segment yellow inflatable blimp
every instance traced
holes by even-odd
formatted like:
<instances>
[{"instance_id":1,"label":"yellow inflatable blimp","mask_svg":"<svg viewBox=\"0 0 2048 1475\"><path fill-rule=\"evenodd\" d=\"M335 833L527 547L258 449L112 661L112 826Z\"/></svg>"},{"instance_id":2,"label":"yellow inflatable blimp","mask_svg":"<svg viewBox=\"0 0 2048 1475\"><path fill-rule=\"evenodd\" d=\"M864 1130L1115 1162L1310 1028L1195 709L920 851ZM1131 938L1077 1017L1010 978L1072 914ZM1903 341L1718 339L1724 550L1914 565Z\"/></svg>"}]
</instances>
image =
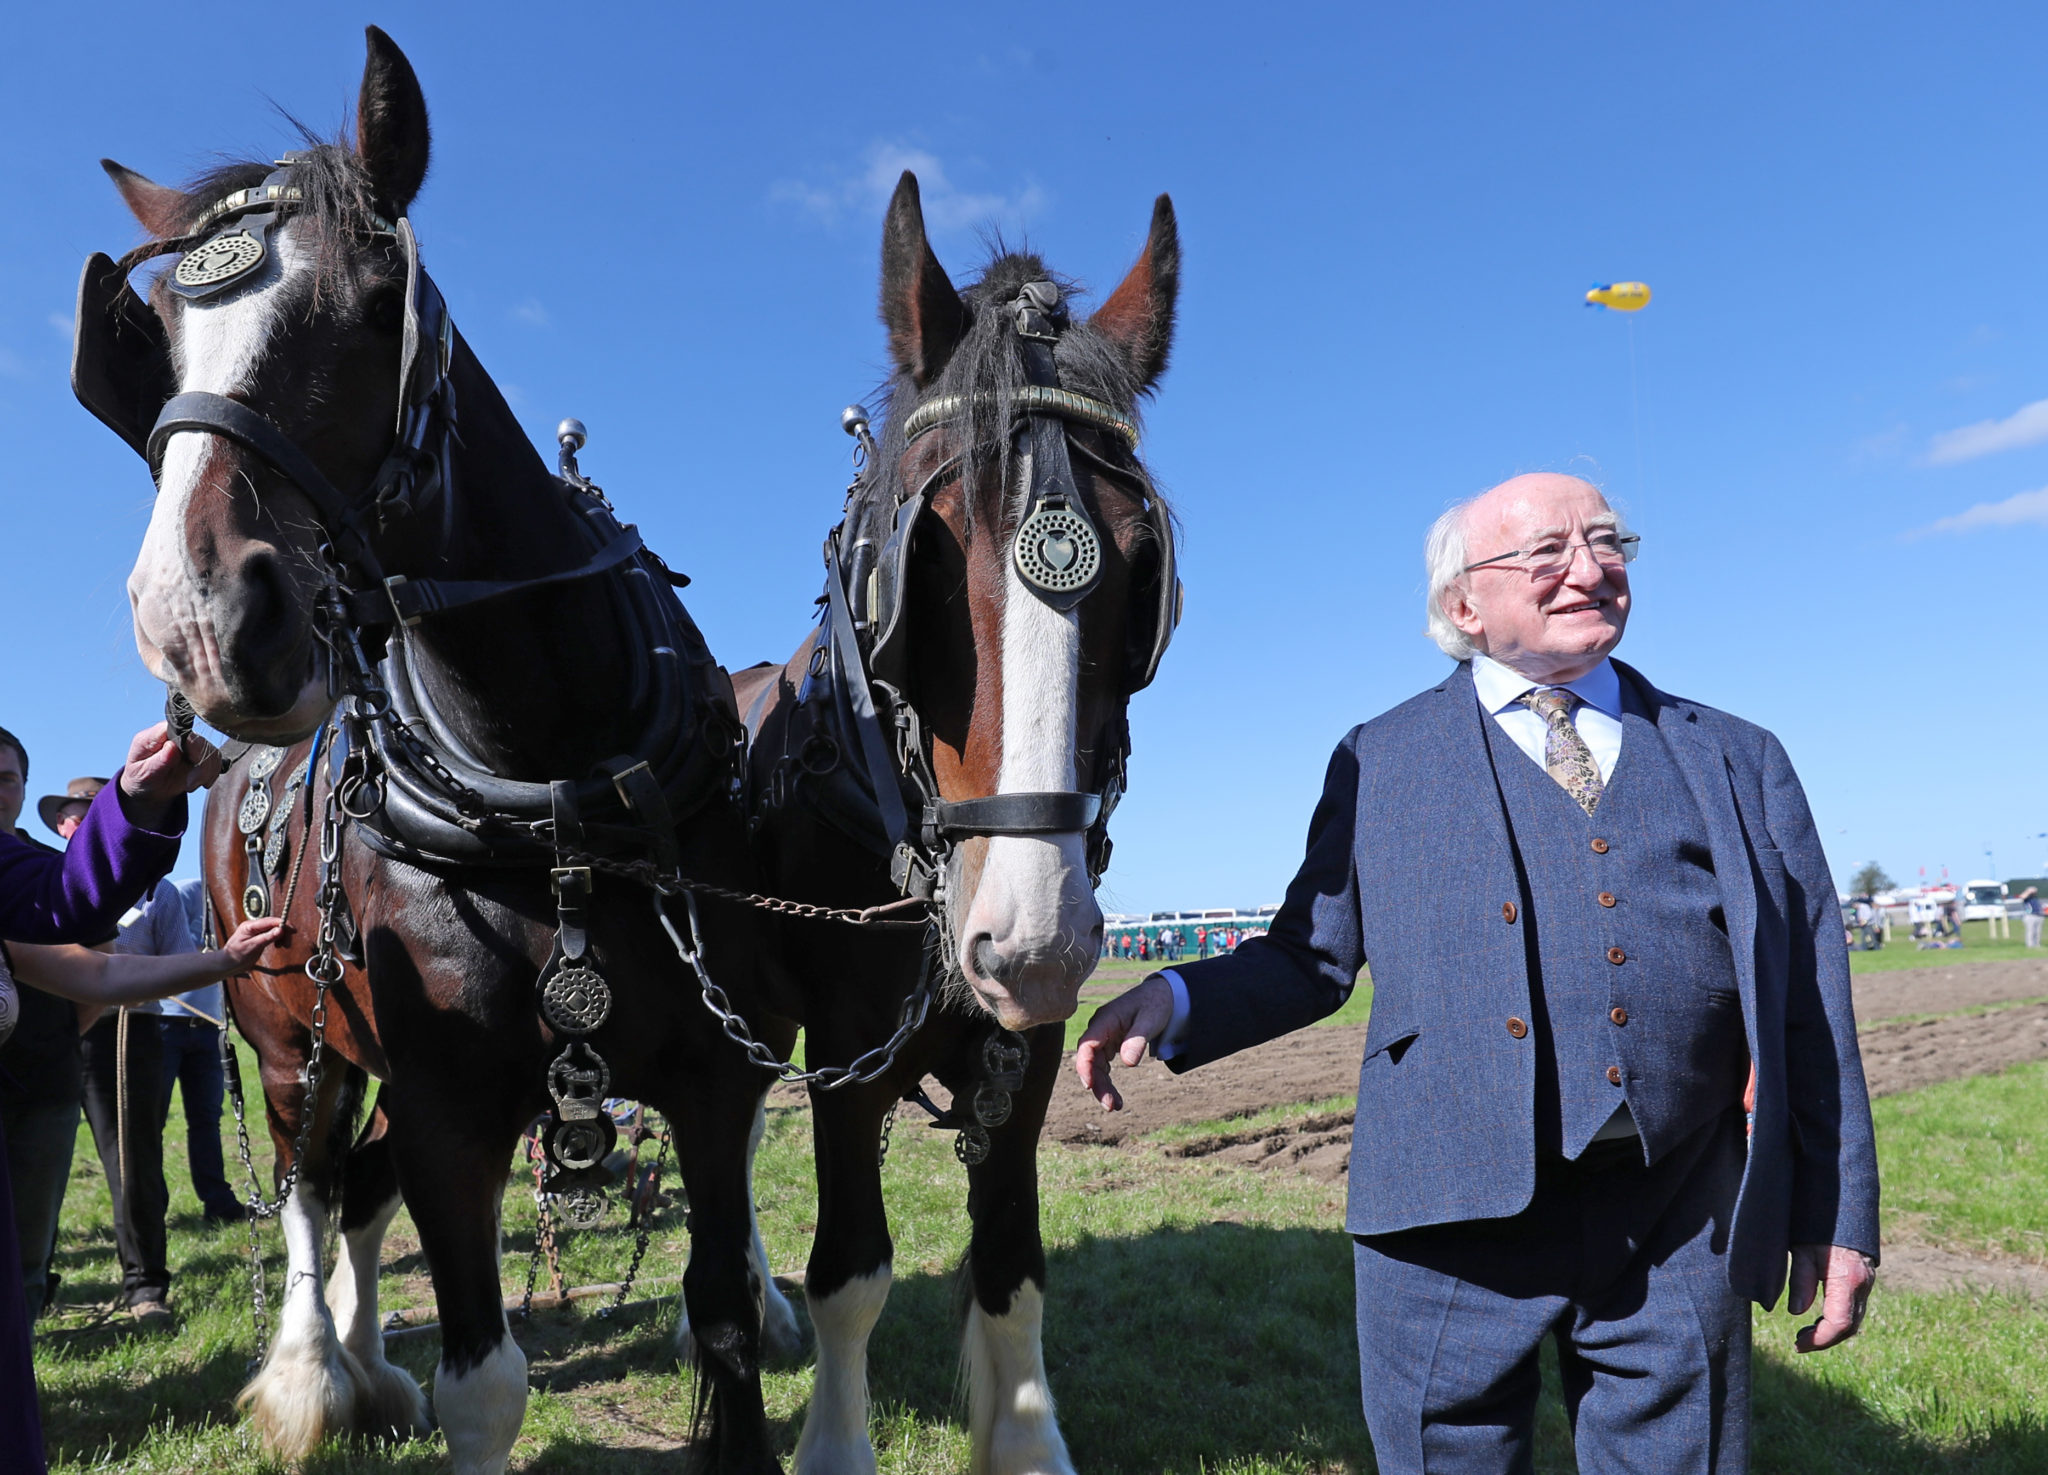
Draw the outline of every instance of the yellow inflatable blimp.
<instances>
[{"instance_id":1,"label":"yellow inflatable blimp","mask_svg":"<svg viewBox=\"0 0 2048 1475\"><path fill-rule=\"evenodd\" d=\"M1630 281L1599 285L1586 292L1585 304L1625 312L1641 311L1651 300L1651 289L1646 283Z\"/></svg>"}]
</instances>

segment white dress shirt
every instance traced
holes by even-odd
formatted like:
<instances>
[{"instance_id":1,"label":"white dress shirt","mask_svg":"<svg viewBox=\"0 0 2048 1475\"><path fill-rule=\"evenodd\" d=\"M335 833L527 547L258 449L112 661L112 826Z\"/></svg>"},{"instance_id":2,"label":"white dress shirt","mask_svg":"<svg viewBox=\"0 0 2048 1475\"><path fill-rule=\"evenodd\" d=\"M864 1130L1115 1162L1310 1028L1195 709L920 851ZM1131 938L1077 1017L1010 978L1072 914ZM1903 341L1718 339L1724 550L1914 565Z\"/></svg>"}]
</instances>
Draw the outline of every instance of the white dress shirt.
<instances>
[{"instance_id":1,"label":"white dress shirt","mask_svg":"<svg viewBox=\"0 0 2048 1475\"><path fill-rule=\"evenodd\" d=\"M1548 771L1545 759L1548 727L1544 718L1518 700L1523 694L1546 687L1479 653L1472 660L1472 676L1480 705L1531 760ZM1581 698L1571 717L1596 763L1603 783L1610 780L1619 755L1623 733L1620 678L1611 661L1606 659L1584 676L1559 686Z\"/></svg>"},{"instance_id":2,"label":"white dress shirt","mask_svg":"<svg viewBox=\"0 0 2048 1475\"><path fill-rule=\"evenodd\" d=\"M1546 753L1548 725L1544 718L1518 699L1529 691L1547 688L1480 653L1472 657L1472 676L1479 703L1524 754L1547 772ZM1611 779L1621 748L1623 732L1620 677L1610 660L1604 659L1592 671L1560 686L1581 698L1572 713L1573 724L1595 760L1603 784ZM1169 1061L1178 1051L1186 1030L1190 1006L1187 988L1176 969L1159 970L1173 992L1173 1014L1153 1049L1158 1058ZM1595 1136L1594 1141L1636 1135L1633 1119L1625 1102Z\"/></svg>"}]
</instances>

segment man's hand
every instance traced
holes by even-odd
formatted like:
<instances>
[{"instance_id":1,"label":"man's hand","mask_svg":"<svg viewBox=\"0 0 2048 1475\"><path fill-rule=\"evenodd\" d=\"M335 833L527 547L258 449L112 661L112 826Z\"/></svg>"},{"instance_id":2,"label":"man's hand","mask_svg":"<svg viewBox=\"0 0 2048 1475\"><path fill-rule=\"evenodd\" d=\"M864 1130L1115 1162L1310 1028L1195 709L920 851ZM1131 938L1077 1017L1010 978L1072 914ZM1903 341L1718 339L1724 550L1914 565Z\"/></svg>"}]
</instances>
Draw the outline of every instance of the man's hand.
<instances>
[{"instance_id":1,"label":"man's hand","mask_svg":"<svg viewBox=\"0 0 2048 1475\"><path fill-rule=\"evenodd\" d=\"M1788 1309L1794 1316L1803 1315L1813 1304L1817 1283L1825 1282L1820 1321L1797 1332L1796 1351L1801 1354L1825 1350L1855 1335L1861 1326L1875 1272L1870 1258L1857 1250L1811 1243L1792 1247Z\"/></svg>"},{"instance_id":2,"label":"man's hand","mask_svg":"<svg viewBox=\"0 0 2048 1475\"><path fill-rule=\"evenodd\" d=\"M1141 1063L1148 1045L1166 1030L1172 1019L1174 1003L1171 985L1156 973L1096 1011L1076 1049L1075 1064L1081 1082L1106 1110L1120 1110L1123 1102L1109 1075L1113 1058L1132 1068Z\"/></svg>"},{"instance_id":3,"label":"man's hand","mask_svg":"<svg viewBox=\"0 0 2048 1475\"><path fill-rule=\"evenodd\" d=\"M186 741L200 753L200 761L194 763L171 737L166 723L160 722L136 735L118 781L123 799L135 801L125 806L132 818L141 822L161 816L165 807L180 796L214 783L220 775L219 752L196 734Z\"/></svg>"}]
</instances>

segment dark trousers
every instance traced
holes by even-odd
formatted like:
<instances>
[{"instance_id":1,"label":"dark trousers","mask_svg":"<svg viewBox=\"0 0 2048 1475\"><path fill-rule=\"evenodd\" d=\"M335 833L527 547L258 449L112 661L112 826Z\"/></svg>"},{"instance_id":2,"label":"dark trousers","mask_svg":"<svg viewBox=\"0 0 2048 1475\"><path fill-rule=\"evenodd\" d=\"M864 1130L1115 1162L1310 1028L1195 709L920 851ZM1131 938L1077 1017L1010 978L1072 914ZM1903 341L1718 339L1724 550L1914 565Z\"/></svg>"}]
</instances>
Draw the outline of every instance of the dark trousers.
<instances>
[{"instance_id":1,"label":"dark trousers","mask_svg":"<svg viewBox=\"0 0 2048 1475\"><path fill-rule=\"evenodd\" d=\"M26 1315L31 1322L44 1310L50 1286L50 1268L76 1141L81 1102L75 1089L66 1089L56 1098L9 1105L0 1115L5 1132L7 1169L12 1189L13 1213Z\"/></svg>"},{"instance_id":2,"label":"dark trousers","mask_svg":"<svg viewBox=\"0 0 2048 1475\"><path fill-rule=\"evenodd\" d=\"M225 1081L220 1056L221 1030L207 1021L170 1014L162 1017L162 1084L159 1119L166 1124L174 1091L182 1089L191 1182L208 1219L240 1219L243 1209L225 1178L220 1127Z\"/></svg>"},{"instance_id":3,"label":"dark trousers","mask_svg":"<svg viewBox=\"0 0 2048 1475\"><path fill-rule=\"evenodd\" d=\"M1363 1401L1381 1475L1530 1475L1542 1340L1554 1336L1582 1475L1727 1475L1747 1469L1750 1344L1749 1307L1729 1289L1725 1271L1727 1234L1746 1153L1740 1109L1710 1123L1653 1166L1642 1165L1640 1143L1596 1144L1577 1164L1540 1156L1533 1204L1514 1218L1427 1228L1357 1240L1355 1258Z\"/></svg>"},{"instance_id":4,"label":"dark trousers","mask_svg":"<svg viewBox=\"0 0 2048 1475\"><path fill-rule=\"evenodd\" d=\"M124 1094L118 1038L121 1010L111 1011L81 1038L85 1075L84 1106L113 1203L116 1238L122 1270L123 1300L130 1305L166 1299L170 1276L166 1264L166 1205L162 1173L161 1098L162 1033L159 1015L128 1012Z\"/></svg>"},{"instance_id":5,"label":"dark trousers","mask_svg":"<svg viewBox=\"0 0 2048 1475\"><path fill-rule=\"evenodd\" d=\"M0 1469L25 1475L42 1475L47 1469L32 1360L28 1313L22 1291L9 1274L0 1274ZM0 1176L0 1267L15 1259L14 1206L5 1178ZM0 1142L0 1158L13 1145Z\"/></svg>"}]
</instances>

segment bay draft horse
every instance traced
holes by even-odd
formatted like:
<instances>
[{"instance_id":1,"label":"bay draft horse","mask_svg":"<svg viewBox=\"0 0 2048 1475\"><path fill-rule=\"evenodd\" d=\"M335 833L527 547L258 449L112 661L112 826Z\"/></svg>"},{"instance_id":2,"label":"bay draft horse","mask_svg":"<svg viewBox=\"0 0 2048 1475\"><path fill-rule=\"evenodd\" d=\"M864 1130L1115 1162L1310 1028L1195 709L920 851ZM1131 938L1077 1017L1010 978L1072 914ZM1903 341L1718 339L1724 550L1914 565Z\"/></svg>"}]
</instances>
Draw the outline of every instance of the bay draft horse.
<instances>
[{"instance_id":1,"label":"bay draft horse","mask_svg":"<svg viewBox=\"0 0 2048 1475\"><path fill-rule=\"evenodd\" d=\"M751 889L729 688L647 552L586 483L553 477L446 313L404 215L426 177L430 143L425 100L410 63L372 27L352 140L311 145L281 161L229 164L178 190L109 164L117 188L152 240L120 263L93 258L83 281L73 383L82 401L150 460L159 492L129 588L142 659L213 725L242 740L292 744L321 726L341 685L360 815L337 859L363 962L331 1006L332 1048L383 1080L391 1169L423 1242L443 1333L432 1406L459 1475L504 1471L526 1405L525 1363L501 1308L499 1212L513 1150L525 1125L551 1106L550 1063L565 1055L564 1032L538 1016L536 979L582 964L610 981L610 1015L578 1036L610 1069L599 1093L636 1097L669 1116L694 1228L683 1293L696 1334L707 1461L720 1470L773 1470L758 1367L765 1268L752 1263L748 1146L765 1080L710 1018L647 889L604 871L602 854L660 854L698 880ZM250 1392L259 1424L298 1443L347 1428L357 1392L341 1385L316 1268L334 1174L303 1177L283 1213L295 1260L271 1364ZM704 898L699 956L739 994L758 966L752 913ZM138 301L126 278L144 256L183 252ZM389 1400L416 1422L416 1400ZM278 990L289 1013L305 994Z\"/></svg>"},{"instance_id":2,"label":"bay draft horse","mask_svg":"<svg viewBox=\"0 0 2048 1475\"><path fill-rule=\"evenodd\" d=\"M1129 696L1151 679L1179 612L1171 519L1136 454L1135 408L1166 368L1177 294L1180 249L1170 199L1159 196L1141 258L1115 292L1085 322L1068 319L1065 286L1032 254L1000 253L964 293L952 286L927 242L915 177L904 174L888 210L882 251L881 312L894 365L886 423L830 542L822 623L785 666L752 667L735 680L751 734L752 809L764 883L778 894L843 907L887 904L904 886L930 895L942 918L948 983L938 1006L876 1079L811 1090L820 1208L805 1286L818 1351L814 1391L795 1457L800 1473L875 1470L867 1420L866 1343L889 1291L892 1255L877 1152L886 1114L930 1073L954 1095L945 1123L961 1127L973 1235L962 1270L965 1365L975 1472L1070 1472L1039 1345L1046 1265L1038 1224L1035 1148L1062 1057L1062 1027L1098 957L1103 922L1092 891L1107 860L1107 813L1123 786ZM797 922L777 931L769 955L773 1006L802 1018L808 1067L845 1066L889 1040L926 963L914 938Z\"/></svg>"}]
</instances>

